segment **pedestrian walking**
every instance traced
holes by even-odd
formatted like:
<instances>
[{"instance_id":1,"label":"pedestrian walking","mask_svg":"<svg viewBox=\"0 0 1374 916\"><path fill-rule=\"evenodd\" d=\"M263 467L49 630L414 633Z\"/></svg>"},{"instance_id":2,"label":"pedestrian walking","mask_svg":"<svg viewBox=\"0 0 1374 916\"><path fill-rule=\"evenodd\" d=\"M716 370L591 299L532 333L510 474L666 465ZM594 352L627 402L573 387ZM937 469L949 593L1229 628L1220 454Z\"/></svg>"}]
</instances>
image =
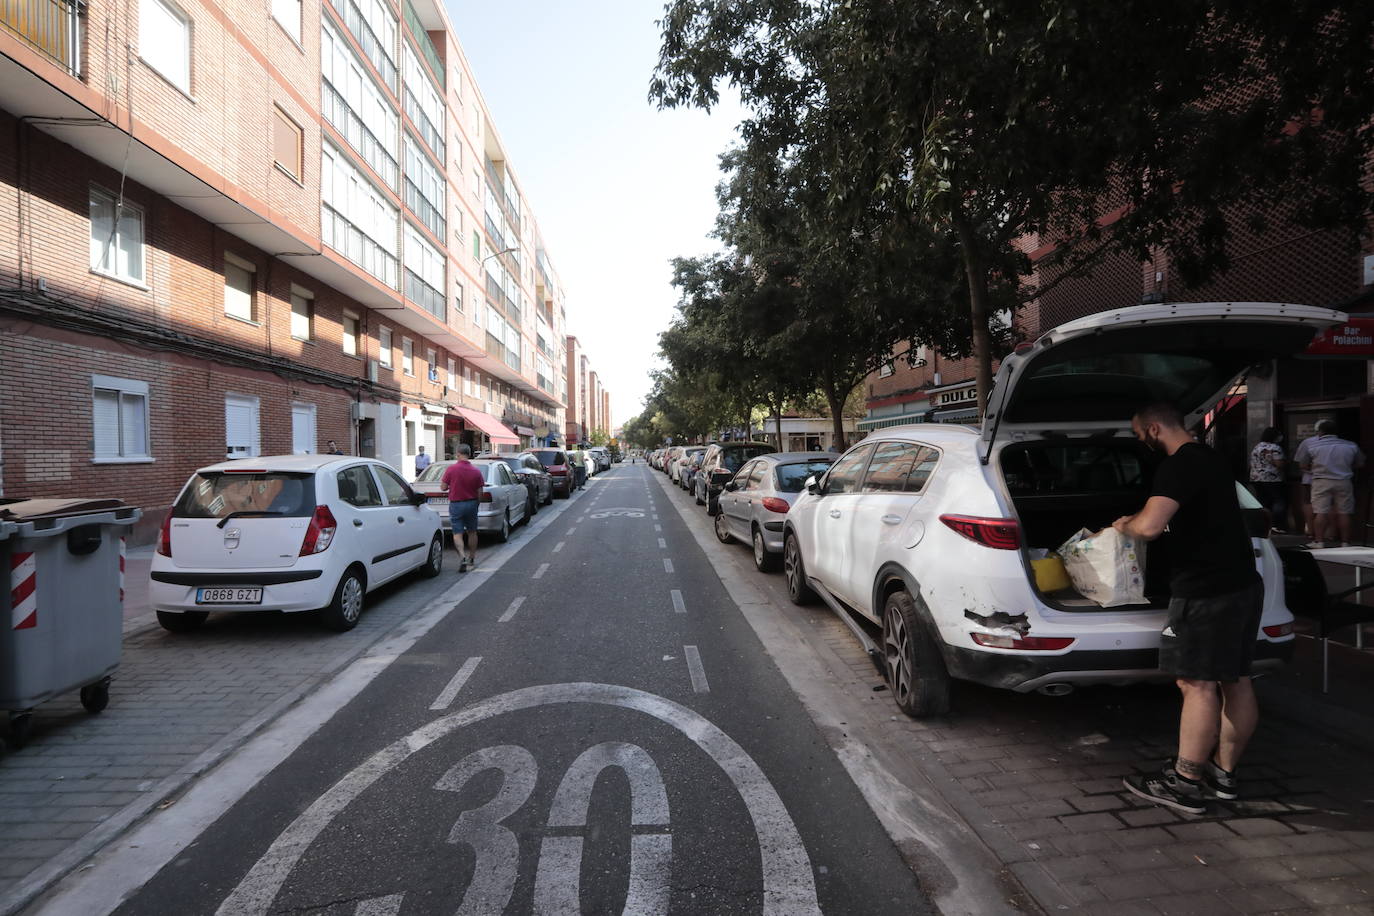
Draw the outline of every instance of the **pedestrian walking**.
<instances>
[{"instance_id":1,"label":"pedestrian walking","mask_svg":"<svg viewBox=\"0 0 1374 916\"><path fill-rule=\"evenodd\" d=\"M340 450L335 441L331 439L327 443L327 454L334 455L343 455L344 453Z\"/></svg>"},{"instance_id":2,"label":"pedestrian walking","mask_svg":"<svg viewBox=\"0 0 1374 916\"><path fill-rule=\"evenodd\" d=\"M1311 473L1312 539L1306 546L1312 549L1324 547L1334 533L1342 547L1350 545L1355 504L1353 478L1356 470L1363 466L1365 457L1359 446L1336 435L1337 427L1335 420L1324 418L1316 423L1316 435L1303 441L1296 450L1295 457L1305 473Z\"/></svg>"},{"instance_id":3,"label":"pedestrian walking","mask_svg":"<svg viewBox=\"0 0 1374 916\"><path fill-rule=\"evenodd\" d=\"M578 446L568 452L568 458L573 467L574 476L572 489L584 489L586 477L586 453Z\"/></svg>"},{"instance_id":4,"label":"pedestrian walking","mask_svg":"<svg viewBox=\"0 0 1374 916\"><path fill-rule=\"evenodd\" d=\"M483 473L470 462L472 451L470 446L465 443L457 445L458 459L443 472L442 483L448 492L451 529L455 548L460 554L459 572L464 572L477 565L476 551L478 536L478 517L479 503L485 482Z\"/></svg>"},{"instance_id":5,"label":"pedestrian walking","mask_svg":"<svg viewBox=\"0 0 1374 916\"><path fill-rule=\"evenodd\" d=\"M1263 430L1259 441L1251 452L1249 460L1249 479L1256 496L1271 515L1271 533L1284 533L1287 516L1287 504L1284 480L1285 457L1283 449L1278 443L1280 433L1276 427L1268 427Z\"/></svg>"},{"instance_id":6,"label":"pedestrian walking","mask_svg":"<svg viewBox=\"0 0 1374 916\"><path fill-rule=\"evenodd\" d=\"M1112 527L1130 536L1152 542L1167 531L1170 539L1171 595L1166 625L1161 634L1159 666L1174 677L1183 697L1177 758L1159 773L1124 777L1125 788L1139 797L1183 813L1203 814L1207 795L1225 799L1237 798L1236 767L1258 722L1258 709L1249 675L1263 604L1263 584L1255 568L1254 554L1232 476L1222 455L1196 441L1185 429L1180 411L1169 404L1142 407L1132 419L1132 430L1142 443L1167 455L1155 473L1151 494L1139 513L1118 519Z\"/></svg>"},{"instance_id":7,"label":"pedestrian walking","mask_svg":"<svg viewBox=\"0 0 1374 916\"><path fill-rule=\"evenodd\" d=\"M429 467L432 462L431 456L425 453L425 445L419 445L415 461L415 471L417 478Z\"/></svg>"}]
</instances>

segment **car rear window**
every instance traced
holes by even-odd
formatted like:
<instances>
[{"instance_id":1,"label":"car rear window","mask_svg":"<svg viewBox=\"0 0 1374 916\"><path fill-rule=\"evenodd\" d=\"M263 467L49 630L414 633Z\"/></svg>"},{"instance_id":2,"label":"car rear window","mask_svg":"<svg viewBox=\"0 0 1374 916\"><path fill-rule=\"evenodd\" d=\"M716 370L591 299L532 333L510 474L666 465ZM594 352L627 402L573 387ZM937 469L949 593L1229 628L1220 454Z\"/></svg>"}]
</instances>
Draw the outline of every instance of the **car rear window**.
<instances>
[{"instance_id":1,"label":"car rear window","mask_svg":"<svg viewBox=\"0 0 1374 916\"><path fill-rule=\"evenodd\" d=\"M822 475L833 464L833 459L815 459L810 461L778 465L776 469L779 492L800 493L808 477Z\"/></svg>"},{"instance_id":2,"label":"car rear window","mask_svg":"<svg viewBox=\"0 0 1374 916\"><path fill-rule=\"evenodd\" d=\"M195 475L181 495L173 509L173 516L189 518L222 518L233 513L256 513L294 517L307 517L313 514L316 503L313 473L261 472L202 472Z\"/></svg>"},{"instance_id":3,"label":"car rear window","mask_svg":"<svg viewBox=\"0 0 1374 916\"><path fill-rule=\"evenodd\" d=\"M564 453L560 451L540 451L533 453L544 467L547 467L566 464L566 459Z\"/></svg>"},{"instance_id":4,"label":"car rear window","mask_svg":"<svg viewBox=\"0 0 1374 916\"><path fill-rule=\"evenodd\" d=\"M1106 491L1130 492L1143 495L1149 489L1149 481L1136 443L1127 440L1120 442L1070 442L1063 444L1038 444L1005 449L1000 460L1005 481L1012 496L1033 495L1099 493Z\"/></svg>"},{"instance_id":5,"label":"car rear window","mask_svg":"<svg viewBox=\"0 0 1374 916\"><path fill-rule=\"evenodd\" d=\"M444 471L455 462L436 462L425 468L417 477L415 481L424 483L437 482L441 482Z\"/></svg>"},{"instance_id":6,"label":"car rear window","mask_svg":"<svg viewBox=\"0 0 1374 916\"><path fill-rule=\"evenodd\" d=\"M722 466L734 473L747 461L760 455L773 453L774 449L768 446L757 446L755 447L742 447L726 449L722 449L721 460Z\"/></svg>"}]
</instances>

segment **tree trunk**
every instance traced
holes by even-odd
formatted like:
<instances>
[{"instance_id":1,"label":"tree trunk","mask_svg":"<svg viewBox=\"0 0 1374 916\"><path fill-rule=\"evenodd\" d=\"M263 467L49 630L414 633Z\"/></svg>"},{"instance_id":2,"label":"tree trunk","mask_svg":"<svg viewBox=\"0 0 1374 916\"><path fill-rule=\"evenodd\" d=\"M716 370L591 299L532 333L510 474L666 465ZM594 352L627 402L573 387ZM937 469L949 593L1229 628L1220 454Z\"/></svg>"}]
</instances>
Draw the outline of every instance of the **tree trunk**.
<instances>
[{"instance_id":1,"label":"tree trunk","mask_svg":"<svg viewBox=\"0 0 1374 916\"><path fill-rule=\"evenodd\" d=\"M956 205L951 215L952 221L958 237L969 289L972 338L972 353L976 366L976 387L978 415L980 419L985 415L987 401L992 385L992 364L991 343L988 322L988 287L977 236L964 211Z\"/></svg>"},{"instance_id":2,"label":"tree trunk","mask_svg":"<svg viewBox=\"0 0 1374 916\"><path fill-rule=\"evenodd\" d=\"M779 452L785 451L782 440L781 430L782 408L782 401L780 399L773 403L773 412L775 423L775 432L776 446Z\"/></svg>"}]
</instances>

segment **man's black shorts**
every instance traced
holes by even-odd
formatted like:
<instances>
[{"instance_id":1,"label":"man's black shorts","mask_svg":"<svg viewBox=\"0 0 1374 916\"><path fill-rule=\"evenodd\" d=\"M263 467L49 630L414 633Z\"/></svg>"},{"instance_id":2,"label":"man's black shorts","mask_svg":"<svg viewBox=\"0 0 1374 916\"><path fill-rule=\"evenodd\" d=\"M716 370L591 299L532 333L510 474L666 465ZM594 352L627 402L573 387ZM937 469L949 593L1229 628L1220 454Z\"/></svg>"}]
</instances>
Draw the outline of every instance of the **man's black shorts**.
<instances>
[{"instance_id":1,"label":"man's black shorts","mask_svg":"<svg viewBox=\"0 0 1374 916\"><path fill-rule=\"evenodd\" d=\"M1175 598L1170 601L1167 625L1162 633L1159 668L1177 678L1211 681L1231 682L1249 674L1263 608L1263 583L1257 582L1240 590L1206 598Z\"/></svg>"}]
</instances>

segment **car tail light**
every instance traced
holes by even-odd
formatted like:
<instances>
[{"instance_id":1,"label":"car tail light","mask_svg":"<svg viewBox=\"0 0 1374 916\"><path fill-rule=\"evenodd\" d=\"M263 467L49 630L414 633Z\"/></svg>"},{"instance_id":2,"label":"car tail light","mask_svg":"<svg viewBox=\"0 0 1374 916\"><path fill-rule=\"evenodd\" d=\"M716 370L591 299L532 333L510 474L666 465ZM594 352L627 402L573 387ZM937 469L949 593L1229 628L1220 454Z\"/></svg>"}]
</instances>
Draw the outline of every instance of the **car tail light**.
<instances>
[{"instance_id":1,"label":"car tail light","mask_svg":"<svg viewBox=\"0 0 1374 916\"><path fill-rule=\"evenodd\" d=\"M322 552L330 546L337 527L336 520L327 506L320 505L316 508L305 533L299 555L308 556Z\"/></svg>"},{"instance_id":2,"label":"car tail light","mask_svg":"<svg viewBox=\"0 0 1374 916\"><path fill-rule=\"evenodd\" d=\"M479 502L484 503L492 503L492 494L488 491L484 490L479 497Z\"/></svg>"},{"instance_id":3,"label":"car tail light","mask_svg":"<svg viewBox=\"0 0 1374 916\"><path fill-rule=\"evenodd\" d=\"M761 506L769 511L777 513L786 513L790 510L790 505L786 500L776 497L767 497L761 500Z\"/></svg>"},{"instance_id":4,"label":"car tail light","mask_svg":"<svg viewBox=\"0 0 1374 916\"><path fill-rule=\"evenodd\" d=\"M548 470L552 476L566 476L567 472L567 468L563 466L550 466Z\"/></svg>"},{"instance_id":5,"label":"car tail light","mask_svg":"<svg viewBox=\"0 0 1374 916\"><path fill-rule=\"evenodd\" d=\"M170 530L172 515L170 508L161 526L156 553L168 557L172 557L172 546Z\"/></svg>"},{"instance_id":6,"label":"car tail light","mask_svg":"<svg viewBox=\"0 0 1374 916\"><path fill-rule=\"evenodd\" d=\"M1012 550L1019 549L1021 541L1019 523L1014 519L977 517L951 514L940 515L940 520L950 528L966 538L991 548Z\"/></svg>"},{"instance_id":7,"label":"car tail light","mask_svg":"<svg viewBox=\"0 0 1374 916\"><path fill-rule=\"evenodd\" d=\"M1292 635L1294 631L1294 626L1291 621L1286 623L1274 625L1264 626L1263 631L1265 635L1271 638L1278 638Z\"/></svg>"},{"instance_id":8,"label":"car tail light","mask_svg":"<svg viewBox=\"0 0 1374 916\"><path fill-rule=\"evenodd\" d=\"M978 633L971 633L972 641L981 646L1006 649L1027 650L1060 650L1068 647L1075 642L1075 638L1069 637L1016 637Z\"/></svg>"}]
</instances>

